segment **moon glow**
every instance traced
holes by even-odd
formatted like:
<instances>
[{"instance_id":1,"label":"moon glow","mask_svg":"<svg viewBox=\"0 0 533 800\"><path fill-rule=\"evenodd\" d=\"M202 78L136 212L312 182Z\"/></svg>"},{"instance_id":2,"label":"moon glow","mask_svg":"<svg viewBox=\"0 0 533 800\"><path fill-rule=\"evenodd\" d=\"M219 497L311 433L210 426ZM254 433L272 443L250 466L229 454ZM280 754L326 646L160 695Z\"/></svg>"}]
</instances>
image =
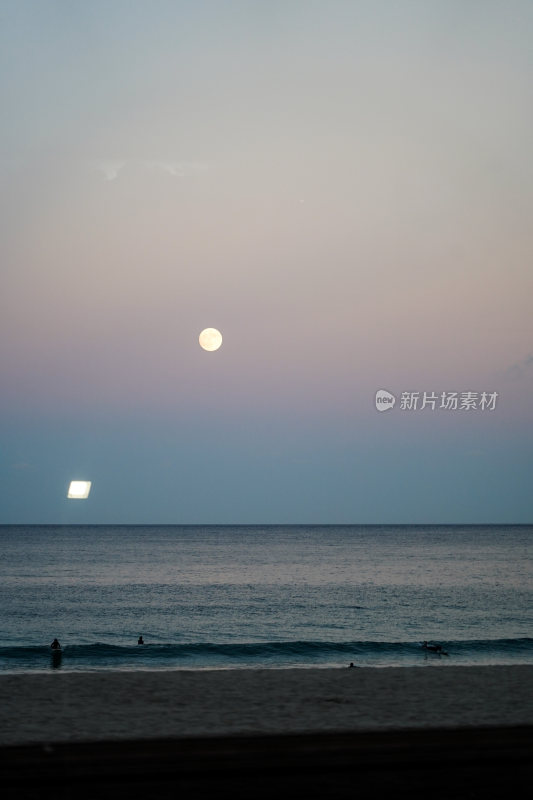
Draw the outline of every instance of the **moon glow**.
<instances>
[{"instance_id":1,"label":"moon glow","mask_svg":"<svg viewBox=\"0 0 533 800\"><path fill-rule=\"evenodd\" d=\"M202 348L207 351L216 351L222 345L222 335L217 329L211 328L206 328L199 334L199 343Z\"/></svg>"},{"instance_id":2,"label":"moon glow","mask_svg":"<svg viewBox=\"0 0 533 800\"><path fill-rule=\"evenodd\" d=\"M90 492L91 486L91 481L74 480L70 482L67 497L70 499L84 499L88 498Z\"/></svg>"}]
</instances>

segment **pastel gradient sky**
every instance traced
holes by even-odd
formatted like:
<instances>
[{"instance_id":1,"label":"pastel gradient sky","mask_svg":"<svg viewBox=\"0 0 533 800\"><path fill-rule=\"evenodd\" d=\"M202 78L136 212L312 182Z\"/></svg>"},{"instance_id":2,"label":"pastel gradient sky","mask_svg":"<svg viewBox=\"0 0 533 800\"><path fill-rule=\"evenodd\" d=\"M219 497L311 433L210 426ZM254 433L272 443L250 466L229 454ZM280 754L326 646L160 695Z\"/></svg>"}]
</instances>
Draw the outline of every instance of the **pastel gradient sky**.
<instances>
[{"instance_id":1,"label":"pastel gradient sky","mask_svg":"<svg viewBox=\"0 0 533 800\"><path fill-rule=\"evenodd\" d=\"M0 409L0 523L388 523L533 522L533 4L528 0L390 0L254 0L54 1L3 0L0 6L1 174ZM499 393L495 410L401 409L403 391ZM204 327L218 327L224 338L221 350L208 354L197 343ZM85 501L66 499L70 479L92 480L91 496ZM395 408L379 414L373 398L381 387L398 396Z\"/></svg>"}]
</instances>

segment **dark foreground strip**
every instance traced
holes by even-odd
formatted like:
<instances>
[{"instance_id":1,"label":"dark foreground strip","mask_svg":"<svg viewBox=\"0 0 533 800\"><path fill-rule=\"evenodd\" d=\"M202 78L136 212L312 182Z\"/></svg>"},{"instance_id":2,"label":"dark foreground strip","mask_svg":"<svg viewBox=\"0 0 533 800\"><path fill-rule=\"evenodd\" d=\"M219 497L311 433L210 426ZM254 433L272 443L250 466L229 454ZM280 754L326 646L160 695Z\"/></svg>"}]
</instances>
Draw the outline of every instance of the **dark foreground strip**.
<instances>
[{"instance_id":1,"label":"dark foreground strip","mask_svg":"<svg viewBox=\"0 0 533 800\"><path fill-rule=\"evenodd\" d=\"M218 798L228 794L235 798L280 800L285 796L309 798L382 798L392 792L400 796L442 798L501 798L508 794L512 785L533 785L533 727L289 735L103 742L0 747L0 785L3 798L68 798L74 800L100 800L143 797L158 798Z\"/></svg>"}]
</instances>

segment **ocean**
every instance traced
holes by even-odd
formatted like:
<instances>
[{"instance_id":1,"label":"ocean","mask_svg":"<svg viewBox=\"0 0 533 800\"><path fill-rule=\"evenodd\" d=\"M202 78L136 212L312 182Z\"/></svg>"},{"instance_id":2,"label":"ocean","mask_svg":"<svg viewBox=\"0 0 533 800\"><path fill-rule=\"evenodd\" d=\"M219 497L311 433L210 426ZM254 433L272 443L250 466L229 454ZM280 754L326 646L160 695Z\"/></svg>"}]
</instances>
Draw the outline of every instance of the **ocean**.
<instances>
[{"instance_id":1,"label":"ocean","mask_svg":"<svg viewBox=\"0 0 533 800\"><path fill-rule=\"evenodd\" d=\"M204 669L333 666L428 666L533 663L533 526L310 526L0 526L1 671ZM423 649L421 643L440 643L447 656ZM50 643L55 636L61 641L61 653L51 652ZM146 645L136 645L141 634Z\"/></svg>"}]
</instances>

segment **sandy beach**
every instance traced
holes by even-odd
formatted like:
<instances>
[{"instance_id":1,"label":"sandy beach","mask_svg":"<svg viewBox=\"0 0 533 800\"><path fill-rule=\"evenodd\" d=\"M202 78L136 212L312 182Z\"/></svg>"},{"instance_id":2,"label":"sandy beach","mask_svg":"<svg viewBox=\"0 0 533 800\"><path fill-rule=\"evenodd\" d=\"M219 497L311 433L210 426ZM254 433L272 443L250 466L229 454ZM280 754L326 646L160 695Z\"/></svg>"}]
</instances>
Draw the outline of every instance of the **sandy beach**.
<instances>
[{"instance_id":1,"label":"sandy beach","mask_svg":"<svg viewBox=\"0 0 533 800\"><path fill-rule=\"evenodd\" d=\"M0 676L0 745L40 742L63 742L212 736L302 733L533 725L533 665L466 667L440 666L378 669L366 668L130 672L52 673Z\"/></svg>"},{"instance_id":2,"label":"sandy beach","mask_svg":"<svg viewBox=\"0 0 533 800\"><path fill-rule=\"evenodd\" d=\"M84 800L156 796L160 798L230 796L258 800L291 794L311 798L373 798L408 792L410 797L457 798L498 798L506 794L510 781L531 783L533 735L533 666L383 668L131 672L56 673L0 676L0 771L4 797L37 798L48 795L44 788L53 784L55 796Z\"/></svg>"}]
</instances>

